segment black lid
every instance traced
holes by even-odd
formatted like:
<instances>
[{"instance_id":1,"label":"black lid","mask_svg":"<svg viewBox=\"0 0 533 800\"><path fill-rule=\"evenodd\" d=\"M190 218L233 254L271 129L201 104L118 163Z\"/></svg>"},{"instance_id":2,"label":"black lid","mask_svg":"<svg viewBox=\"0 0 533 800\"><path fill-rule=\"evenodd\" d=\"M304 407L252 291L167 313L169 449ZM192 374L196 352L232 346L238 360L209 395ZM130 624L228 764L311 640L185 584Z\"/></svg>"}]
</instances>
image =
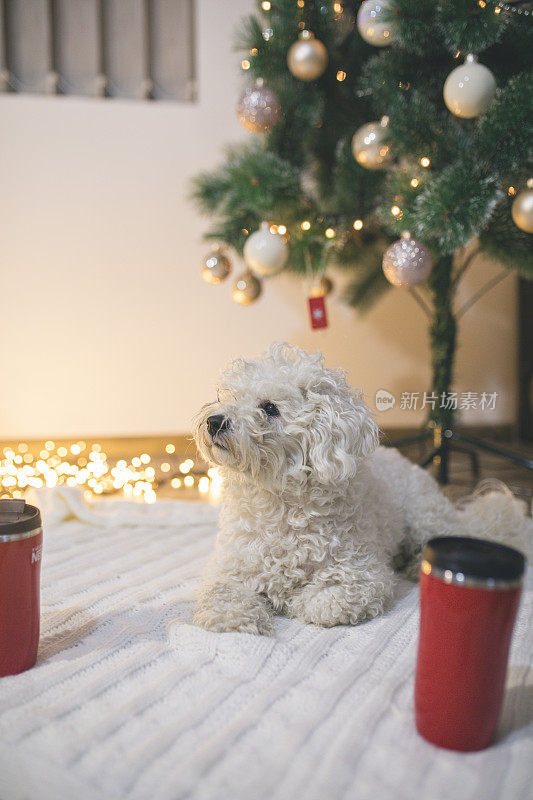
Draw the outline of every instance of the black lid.
<instances>
[{"instance_id":1,"label":"black lid","mask_svg":"<svg viewBox=\"0 0 533 800\"><path fill-rule=\"evenodd\" d=\"M510 581L518 579L523 575L526 561L524 555L513 548L489 541L471 537L438 537L429 540L423 551L423 557L434 568L462 573L466 576L477 578Z\"/></svg>"},{"instance_id":2,"label":"black lid","mask_svg":"<svg viewBox=\"0 0 533 800\"><path fill-rule=\"evenodd\" d=\"M33 505L27 504L24 500L8 499L0 499L0 536L8 536L27 532L35 530L41 527L42 523L39 509Z\"/></svg>"}]
</instances>

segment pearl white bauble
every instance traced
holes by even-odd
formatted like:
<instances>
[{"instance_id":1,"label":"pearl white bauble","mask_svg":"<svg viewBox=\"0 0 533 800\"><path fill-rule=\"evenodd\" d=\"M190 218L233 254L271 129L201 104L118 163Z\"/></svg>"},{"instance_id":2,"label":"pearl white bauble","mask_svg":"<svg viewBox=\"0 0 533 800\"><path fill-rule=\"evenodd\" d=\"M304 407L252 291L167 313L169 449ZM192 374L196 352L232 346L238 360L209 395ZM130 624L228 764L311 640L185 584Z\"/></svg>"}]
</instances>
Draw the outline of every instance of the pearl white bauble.
<instances>
[{"instance_id":1,"label":"pearl white bauble","mask_svg":"<svg viewBox=\"0 0 533 800\"><path fill-rule=\"evenodd\" d=\"M453 115L463 118L473 118L483 113L491 102L496 91L496 81L491 71L485 66L478 63L473 55L468 55L464 64L457 67L449 74L445 82L443 92L445 104Z\"/></svg>"},{"instance_id":2,"label":"pearl white bauble","mask_svg":"<svg viewBox=\"0 0 533 800\"><path fill-rule=\"evenodd\" d=\"M207 256L202 267L201 275L204 281L211 284L219 284L230 274L231 268L231 262L221 250L215 250Z\"/></svg>"},{"instance_id":3,"label":"pearl white bauble","mask_svg":"<svg viewBox=\"0 0 533 800\"><path fill-rule=\"evenodd\" d=\"M278 233L272 233L268 222L263 222L258 230L251 234L246 240L243 253L246 264L253 272L261 276L269 276L274 275L283 269L287 260L288 250L285 240Z\"/></svg>"},{"instance_id":4,"label":"pearl white bauble","mask_svg":"<svg viewBox=\"0 0 533 800\"><path fill-rule=\"evenodd\" d=\"M287 61L288 67L293 76L303 81L307 82L316 80L325 72L329 59L327 50L324 44L315 38L313 34L305 29L300 35L299 39L290 47L287 56Z\"/></svg>"},{"instance_id":5,"label":"pearl white bauble","mask_svg":"<svg viewBox=\"0 0 533 800\"><path fill-rule=\"evenodd\" d=\"M232 294L233 300L239 304L244 305L248 305L254 302L260 296L262 288L259 280L247 270L238 277L233 287Z\"/></svg>"},{"instance_id":6,"label":"pearl white bauble","mask_svg":"<svg viewBox=\"0 0 533 800\"><path fill-rule=\"evenodd\" d=\"M277 95L259 80L254 86L246 88L238 101L237 113L240 123L249 131L255 133L263 133L273 128L279 119L281 108Z\"/></svg>"},{"instance_id":7,"label":"pearl white bauble","mask_svg":"<svg viewBox=\"0 0 533 800\"><path fill-rule=\"evenodd\" d=\"M387 279L392 285L400 287L410 287L415 286L426 281L432 271L433 261L431 255L424 245L412 238L408 231L404 231L400 239L392 244L385 252L383 258L383 271Z\"/></svg>"},{"instance_id":8,"label":"pearl white bauble","mask_svg":"<svg viewBox=\"0 0 533 800\"><path fill-rule=\"evenodd\" d=\"M385 142L388 119L385 117L379 122L371 122L364 125L354 134L351 145L353 154L358 163L365 168L374 170L384 168L391 160L392 156L390 146Z\"/></svg>"},{"instance_id":9,"label":"pearl white bauble","mask_svg":"<svg viewBox=\"0 0 533 800\"><path fill-rule=\"evenodd\" d=\"M370 44L376 46L381 47L389 45L395 41L395 33L393 23L382 18L390 15L390 5L389 0L365 0L360 7L357 16L357 27L362 38Z\"/></svg>"},{"instance_id":10,"label":"pearl white bauble","mask_svg":"<svg viewBox=\"0 0 533 800\"><path fill-rule=\"evenodd\" d=\"M528 233L533 233L533 189L526 189L518 194L513 202L511 210L513 220L517 227Z\"/></svg>"}]
</instances>

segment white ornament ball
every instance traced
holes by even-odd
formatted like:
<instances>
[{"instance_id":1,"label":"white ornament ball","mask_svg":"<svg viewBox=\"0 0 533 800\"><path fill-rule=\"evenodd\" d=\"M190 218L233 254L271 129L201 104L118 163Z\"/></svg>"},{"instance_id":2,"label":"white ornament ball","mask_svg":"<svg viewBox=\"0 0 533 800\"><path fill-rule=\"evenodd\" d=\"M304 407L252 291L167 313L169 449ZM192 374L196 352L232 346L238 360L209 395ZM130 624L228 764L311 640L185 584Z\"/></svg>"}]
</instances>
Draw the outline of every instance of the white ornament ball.
<instances>
[{"instance_id":1,"label":"white ornament ball","mask_svg":"<svg viewBox=\"0 0 533 800\"><path fill-rule=\"evenodd\" d=\"M389 0L365 0L360 7L357 16L357 27L362 38L370 44L376 46L381 47L389 45L395 41L395 34L394 25L391 21L383 18L390 16L390 4Z\"/></svg>"},{"instance_id":2,"label":"white ornament ball","mask_svg":"<svg viewBox=\"0 0 533 800\"><path fill-rule=\"evenodd\" d=\"M246 271L237 278L232 291L232 296L234 301L241 305L248 305L254 302L260 296L262 289L260 281L250 272Z\"/></svg>"},{"instance_id":3,"label":"white ornament ball","mask_svg":"<svg viewBox=\"0 0 533 800\"><path fill-rule=\"evenodd\" d=\"M383 257L383 271L387 279L392 285L400 287L411 287L425 282L431 273L433 262L431 255L424 245L412 238L408 231L404 231L400 239L389 246Z\"/></svg>"},{"instance_id":4,"label":"white ornament ball","mask_svg":"<svg viewBox=\"0 0 533 800\"><path fill-rule=\"evenodd\" d=\"M207 256L202 267L201 275L204 281L211 284L219 284L229 276L231 269L231 263L227 256L220 250L215 250Z\"/></svg>"},{"instance_id":5,"label":"white ornament ball","mask_svg":"<svg viewBox=\"0 0 533 800\"><path fill-rule=\"evenodd\" d=\"M517 227L528 233L533 233L533 189L526 189L518 194L513 202L511 210L513 220Z\"/></svg>"},{"instance_id":6,"label":"white ornament ball","mask_svg":"<svg viewBox=\"0 0 533 800\"><path fill-rule=\"evenodd\" d=\"M385 117L379 122L371 122L364 125L356 131L352 139L352 151L355 158L360 165L368 169L376 170L384 168L390 163L392 156L390 147L385 141L387 134L386 129L389 120Z\"/></svg>"},{"instance_id":7,"label":"white ornament ball","mask_svg":"<svg viewBox=\"0 0 533 800\"><path fill-rule=\"evenodd\" d=\"M462 118L473 118L483 113L491 102L496 92L496 81L491 71L485 66L477 62L474 56L468 55L464 64L457 67L449 74L445 82L443 92L445 104L451 113Z\"/></svg>"},{"instance_id":8,"label":"white ornament ball","mask_svg":"<svg viewBox=\"0 0 533 800\"><path fill-rule=\"evenodd\" d=\"M304 30L300 35L299 39L290 47L287 56L287 61L288 67L293 76L303 81L307 82L316 80L325 72L329 59L327 50L325 46L321 41L317 40L311 32Z\"/></svg>"},{"instance_id":9,"label":"white ornament ball","mask_svg":"<svg viewBox=\"0 0 533 800\"><path fill-rule=\"evenodd\" d=\"M269 222L263 222L258 230L251 234L246 240L243 253L246 264L255 273L261 276L271 276L276 274L284 268L288 254L287 244L280 234L270 232Z\"/></svg>"}]
</instances>

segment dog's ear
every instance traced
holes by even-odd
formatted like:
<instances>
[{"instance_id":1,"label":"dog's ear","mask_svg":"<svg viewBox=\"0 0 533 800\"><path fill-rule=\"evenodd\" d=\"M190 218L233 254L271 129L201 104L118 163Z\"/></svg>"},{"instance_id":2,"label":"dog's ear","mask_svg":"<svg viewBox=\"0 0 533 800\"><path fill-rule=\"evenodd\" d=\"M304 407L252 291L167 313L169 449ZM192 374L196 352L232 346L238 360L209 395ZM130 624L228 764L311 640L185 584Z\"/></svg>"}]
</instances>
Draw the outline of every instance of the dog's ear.
<instances>
[{"instance_id":1,"label":"dog's ear","mask_svg":"<svg viewBox=\"0 0 533 800\"><path fill-rule=\"evenodd\" d=\"M356 474L358 466L362 460L372 454L379 444L379 429L368 407L360 396L343 387L336 391L324 393L313 391L308 391L308 402L314 405L313 420L307 431L308 449L308 463L318 481L325 483L337 482L352 478Z\"/></svg>"}]
</instances>

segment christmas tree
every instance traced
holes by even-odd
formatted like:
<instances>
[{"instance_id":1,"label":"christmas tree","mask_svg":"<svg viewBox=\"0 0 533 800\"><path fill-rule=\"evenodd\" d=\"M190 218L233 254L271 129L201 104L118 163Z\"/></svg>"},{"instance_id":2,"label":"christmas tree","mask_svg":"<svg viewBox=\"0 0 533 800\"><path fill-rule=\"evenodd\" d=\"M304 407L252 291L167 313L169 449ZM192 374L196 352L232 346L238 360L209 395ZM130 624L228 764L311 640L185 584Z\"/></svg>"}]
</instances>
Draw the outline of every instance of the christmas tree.
<instances>
[{"instance_id":1,"label":"christmas tree","mask_svg":"<svg viewBox=\"0 0 533 800\"><path fill-rule=\"evenodd\" d=\"M329 265L345 267L351 274L345 300L363 311L391 285L407 287L428 315L434 393L437 398L450 396L459 315L455 302L456 288L474 256L481 252L498 259L504 268L533 279L532 239L533 225L533 13L530 2L496 3L492 0L379 0L332 2L328 0L266 0L258 3L258 15L246 20L238 38L247 85L238 105L240 120L255 134L248 143L229 150L226 161L216 172L197 177L194 194L202 209L216 218L207 238L241 252L252 271L240 277L234 290L235 300L248 303L260 293L259 278L285 268L320 283ZM214 252L203 270L207 280L218 282L229 273L229 262L221 252ZM435 403L430 422L441 434L453 425L454 404Z\"/></svg>"}]
</instances>

